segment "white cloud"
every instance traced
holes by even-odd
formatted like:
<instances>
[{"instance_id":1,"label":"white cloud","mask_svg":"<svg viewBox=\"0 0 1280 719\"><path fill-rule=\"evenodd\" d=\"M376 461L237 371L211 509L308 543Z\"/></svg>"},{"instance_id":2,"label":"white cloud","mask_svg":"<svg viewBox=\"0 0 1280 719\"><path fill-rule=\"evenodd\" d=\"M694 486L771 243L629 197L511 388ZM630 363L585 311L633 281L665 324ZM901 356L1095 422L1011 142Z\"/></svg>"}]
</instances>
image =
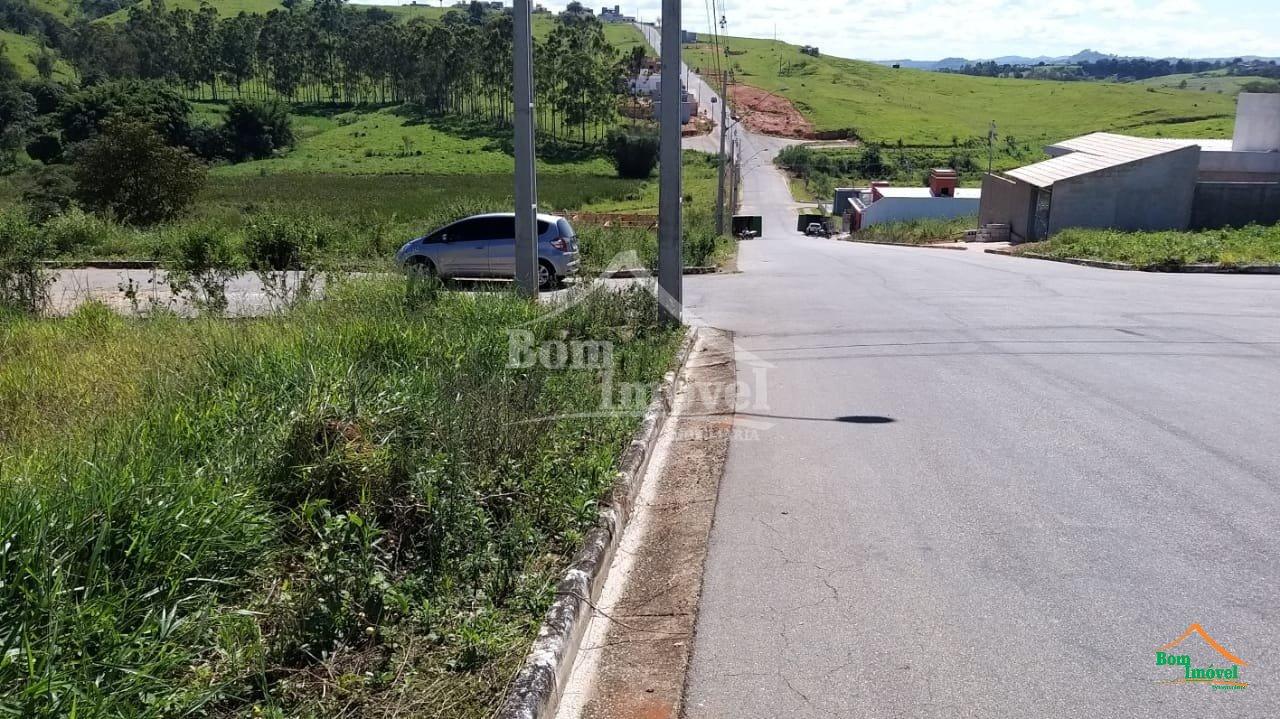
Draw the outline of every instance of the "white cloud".
<instances>
[{"instance_id":1,"label":"white cloud","mask_svg":"<svg viewBox=\"0 0 1280 719\"><path fill-rule=\"evenodd\" d=\"M717 4L728 18L730 35L770 38L776 30L779 38L792 43L820 45L826 53L848 57L934 59L950 56L985 58L1007 55L1069 55L1086 48L1125 55L1226 57L1240 55L1280 56L1280 12L1271 0L1112 0L902 0L868 1L831 0L730 2ZM702 32L708 29L710 1L683 0L684 27ZM660 14L661 0L622 2L624 12L652 20ZM619 0L583 3L596 8L618 4ZM536 0L559 10L565 2Z\"/></svg>"}]
</instances>

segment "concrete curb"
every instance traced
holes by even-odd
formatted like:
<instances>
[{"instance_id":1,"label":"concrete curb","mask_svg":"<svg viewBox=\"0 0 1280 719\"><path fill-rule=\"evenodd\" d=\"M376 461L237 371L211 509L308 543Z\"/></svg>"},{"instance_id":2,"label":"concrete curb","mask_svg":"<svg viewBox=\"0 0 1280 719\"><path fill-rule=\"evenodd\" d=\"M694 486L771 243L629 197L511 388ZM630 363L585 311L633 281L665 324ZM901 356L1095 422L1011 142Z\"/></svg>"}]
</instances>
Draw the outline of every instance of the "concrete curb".
<instances>
[{"instance_id":1,"label":"concrete curb","mask_svg":"<svg viewBox=\"0 0 1280 719\"><path fill-rule=\"evenodd\" d=\"M592 606L598 599L614 555L633 510L634 502L646 472L652 449L668 418L678 389L682 372L690 357L697 338L697 328L688 328L681 344L675 367L665 376L656 396L646 411L640 429L620 458L619 469L605 505L600 511L596 525L586 535L583 547L557 586L555 602L549 610L522 667L515 677L500 709L493 719L548 719L554 715L589 621Z\"/></svg>"},{"instance_id":2,"label":"concrete curb","mask_svg":"<svg viewBox=\"0 0 1280 719\"><path fill-rule=\"evenodd\" d=\"M127 270L138 270L159 269L161 265L160 261L148 260L91 260L87 261L41 261L41 265L48 269L57 270L76 269Z\"/></svg>"},{"instance_id":3,"label":"concrete curb","mask_svg":"<svg viewBox=\"0 0 1280 719\"><path fill-rule=\"evenodd\" d=\"M950 245L934 244L911 244L848 239L842 241L859 244L899 247L923 248L943 250L950 250L967 251L967 247Z\"/></svg>"},{"instance_id":4,"label":"concrete curb","mask_svg":"<svg viewBox=\"0 0 1280 719\"><path fill-rule=\"evenodd\" d=\"M83 269L100 270L156 270L163 269L161 262L146 260L102 260L100 261L41 261L41 266L51 270L79 270ZM598 276L604 279L631 279L653 277L655 273L641 269L623 270L605 273ZM686 267L683 271L683 275L704 275L721 273L719 267ZM342 271L363 272L373 271L371 267L358 266L344 269Z\"/></svg>"},{"instance_id":5,"label":"concrete curb","mask_svg":"<svg viewBox=\"0 0 1280 719\"><path fill-rule=\"evenodd\" d=\"M656 272L645 269L628 269L609 272L605 272L598 276L603 279L628 279L647 278L656 276ZM682 275L700 275L715 274L720 272L719 268L715 267L684 267Z\"/></svg>"},{"instance_id":6,"label":"concrete curb","mask_svg":"<svg viewBox=\"0 0 1280 719\"><path fill-rule=\"evenodd\" d=\"M1128 263L1078 258L1060 258L1036 253L1024 252L1020 253L1000 248L992 248L984 251L991 254L1064 263L1088 267L1113 270L1158 273L1217 274L1237 274L1280 275L1280 265L1245 265L1231 266L1215 264L1172 265L1153 267L1144 267Z\"/></svg>"}]
</instances>

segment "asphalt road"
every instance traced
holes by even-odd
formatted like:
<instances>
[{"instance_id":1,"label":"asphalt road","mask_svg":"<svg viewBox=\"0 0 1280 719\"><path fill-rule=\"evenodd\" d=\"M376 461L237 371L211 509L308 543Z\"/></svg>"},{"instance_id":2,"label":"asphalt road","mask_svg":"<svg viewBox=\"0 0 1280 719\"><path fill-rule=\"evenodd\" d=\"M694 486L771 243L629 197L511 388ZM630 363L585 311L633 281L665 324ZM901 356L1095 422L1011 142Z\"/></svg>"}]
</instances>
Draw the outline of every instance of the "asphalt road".
<instances>
[{"instance_id":1,"label":"asphalt road","mask_svg":"<svg viewBox=\"0 0 1280 719\"><path fill-rule=\"evenodd\" d=\"M868 246L793 237L743 244L738 276L688 278L685 296L697 321L736 332L739 372L751 392L739 405L741 431L732 444L712 536L687 703L687 717L1149 717L1274 717L1280 704L1280 405L1280 278L1131 274L966 252ZM1154 652L1194 621L1250 665L1240 671L1251 687L1230 694L1201 687L1157 685L1178 672L1155 666Z\"/></svg>"},{"instance_id":2,"label":"asphalt road","mask_svg":"<svg viewBox=\"0 0 1280 719\"><path fill-rule=\"evenodd\" d=\"M764 163L746 175L745 202L767 215L766 238L741 245L738 275L685 278L689 321L734 331L740 382L738 420L713 527L685 712L690 719L802 717L1276 717L1280 692L1280 278L1126 273L968 252L873 246L804 238L788 226L791 203L784 179ZM1242 660L1243 691L1160 683L1181 676L1180 668L1156 666L1155 652L1195 622ZM1228 663L1194 637L1180 647L1198 666Z\"/></svg>"}]
</instances>

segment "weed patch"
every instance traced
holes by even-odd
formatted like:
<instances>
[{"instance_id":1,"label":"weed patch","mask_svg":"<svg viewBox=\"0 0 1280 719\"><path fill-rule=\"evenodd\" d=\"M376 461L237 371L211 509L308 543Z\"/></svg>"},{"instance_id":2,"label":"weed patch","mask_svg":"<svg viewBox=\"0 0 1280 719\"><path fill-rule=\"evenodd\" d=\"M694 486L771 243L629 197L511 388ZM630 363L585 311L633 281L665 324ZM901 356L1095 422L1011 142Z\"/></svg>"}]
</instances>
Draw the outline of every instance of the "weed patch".
<instances>
[{"instance_id":1,"label":"weed patch","mask_svg":"<svg viewBox=\"0 0 1280 719\"><path fill-rule=\"evenodd\" d=\"M14 318L0 325L0 550L0 688L0 715L97 717L394 715L489 716L551 599L556 576L575 550L639 418L597 414L602 380L598 372L509 366L507 327L527 326L539 341L612 340L616 381L644 383L658 379L673 355L678 336L658 324L655 302L647 292L604 293L541 323L540 308L504 294L469 296L425 290L403 279L376 279L331 286L324 301L303 302L277 316L246 320L119 317L90 304L65 319Z\"/></svg>"},{"instance_id":2,"label":"weed patch","mask_svg":"<svg viewBox=\"0 0 1280 719\"><path fill-rule=\"evenodd\" d=\"M1067 229L1056 234L1047 242L1020 246L1017 251L1038 253L1060 258L1079 258L1129 263L1147 269L1175 268L1183 265L1205 263L1232 266L1251 264L1280 264L1280 226L1265 226L1251 225L1240 229L1226 229L1197 232L1126 232L1096 229Z\"/></svg>"}]
</instances>

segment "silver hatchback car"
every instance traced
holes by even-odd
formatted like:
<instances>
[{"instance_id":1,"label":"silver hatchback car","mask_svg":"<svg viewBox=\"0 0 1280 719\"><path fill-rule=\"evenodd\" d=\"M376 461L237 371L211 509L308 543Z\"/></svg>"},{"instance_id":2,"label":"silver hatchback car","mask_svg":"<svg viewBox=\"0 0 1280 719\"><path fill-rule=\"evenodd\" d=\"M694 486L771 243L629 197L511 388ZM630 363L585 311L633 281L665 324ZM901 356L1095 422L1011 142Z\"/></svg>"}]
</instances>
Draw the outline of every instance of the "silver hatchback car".
<instances>
[{"instance_id":1,"label":"silver hatchback car","mask_svg":"<svg viewBox=\"0 0 1280 719\"><path fill-rule=\"evenodd\" d=\"M498 213L466 218L407 243L396 255L396 264L402 268L447 279L456 278L496 278L513 279L515 274L515 217L513 213ZM565 278L576 275L580 268L578 241L570 223L561 216L539 214L537 218L539 288L546 290L554 289L562 284Z\"/></svg>"}]
</instances>

